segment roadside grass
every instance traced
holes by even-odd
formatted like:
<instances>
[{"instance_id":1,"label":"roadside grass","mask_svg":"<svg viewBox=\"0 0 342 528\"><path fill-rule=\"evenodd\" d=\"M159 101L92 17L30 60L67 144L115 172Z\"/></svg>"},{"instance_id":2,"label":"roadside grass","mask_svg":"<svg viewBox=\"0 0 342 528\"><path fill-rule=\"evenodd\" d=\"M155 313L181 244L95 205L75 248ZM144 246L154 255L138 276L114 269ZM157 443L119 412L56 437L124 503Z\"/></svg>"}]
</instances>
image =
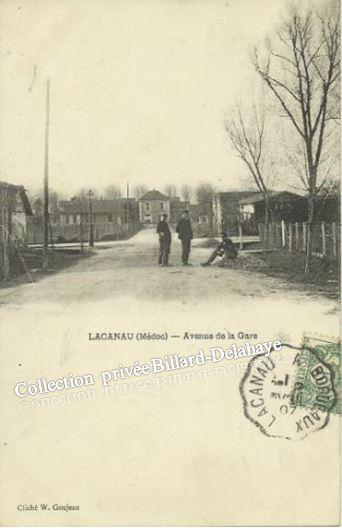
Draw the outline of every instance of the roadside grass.
<instances>
[{"instance_id":1,"label":"roadside grass","mask_svg":"<svg viewBox=\"0 0 342 528\"><path fill-rule=\"evenodd\" d=\"M237 267L241 267L248 270L258 271L274 277L280 277L292 283L304 286L311 291L326 295L330 298L338 299L340 296L340 268L338 260L332 261L324 258L312 257L310 272L309 277L304 274L305 264L305 255L301 252L295 253L291 253L285 250L276 250L276 251L252 253L251 254L240 252L240 258L236 261Z\"/></svg>"},{"instance_id":2,"label":"roadside grass","mask_svg":"<svg viewBox=\"0 0 342 528\"><path fill-rule=\"evenodd\" d=\"M7 288L17 285L36 282L45 277L70 267L76 264L82 259L88 258L95 253L87 249L82 253L80 249L70 248L64 248L53 251L49 249L49 265L48 269L42 269L42 249L36 249L35 250L29 249L22 253L20 257L16 255L12 262L13 275L8 281L0 281L0 289Z\"/></svg>"}]
</instances>

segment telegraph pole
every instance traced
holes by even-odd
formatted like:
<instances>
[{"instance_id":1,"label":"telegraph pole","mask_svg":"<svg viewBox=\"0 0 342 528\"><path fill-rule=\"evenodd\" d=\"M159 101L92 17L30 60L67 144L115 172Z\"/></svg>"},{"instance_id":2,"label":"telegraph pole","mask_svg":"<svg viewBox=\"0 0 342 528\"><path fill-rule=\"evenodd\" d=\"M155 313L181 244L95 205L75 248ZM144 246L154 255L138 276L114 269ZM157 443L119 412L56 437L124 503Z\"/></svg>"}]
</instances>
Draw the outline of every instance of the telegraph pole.
<instances>
[{"instance_id":1,"label":"telegraph pole","mask_svg":"<svg viewBox=\"0 0 342 528\"><path fill-rule=\"evenodd\" d=\"M45 135L45 146L44 169L44 199L43 222L43 232L44 236L43 245L43 269L47 269L49 264L48 246L49 244L49 139L50 117L50 82L49 77L46 82L46 112Z\"/></svg>"}]
</instances>

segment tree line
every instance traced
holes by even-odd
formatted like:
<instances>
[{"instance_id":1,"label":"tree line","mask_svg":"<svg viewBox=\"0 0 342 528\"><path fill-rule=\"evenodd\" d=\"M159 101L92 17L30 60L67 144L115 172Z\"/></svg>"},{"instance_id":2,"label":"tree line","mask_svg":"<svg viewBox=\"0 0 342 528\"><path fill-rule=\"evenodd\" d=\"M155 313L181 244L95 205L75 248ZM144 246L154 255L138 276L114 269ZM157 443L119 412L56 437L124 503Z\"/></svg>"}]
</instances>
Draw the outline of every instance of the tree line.
<instances>
[{"instance_id":1,"label":"tree line","mask_svg":"<svg viewBox=\"0 0 342 528\"><path fill-rule=\"evenodd\" d=\"M210 183L203 182L195 186L187 184L182 185L178 188L175 184L171 184L161 187L160 191L170 198L178 197L187 202L207 205L211 204L215 193L217 189ZM74 198L84 201L89 199L89 188L81 187L72 197L68 196L56 190L50 189L49 196L50 212L52 213L58 210L58 202L62 200L67 200ZM113 200L121 198L126 198L127 194L119 185L111 184L106 187L102 190L92 187L92 198L97 199L108 199ZM29 192L29 198L35 215L42 215L43 211L44 197L43 189L36 192ZM133 187L130 196L138 200L151 189L143 184L138 184Z\"/></svg>"}]
</instances>

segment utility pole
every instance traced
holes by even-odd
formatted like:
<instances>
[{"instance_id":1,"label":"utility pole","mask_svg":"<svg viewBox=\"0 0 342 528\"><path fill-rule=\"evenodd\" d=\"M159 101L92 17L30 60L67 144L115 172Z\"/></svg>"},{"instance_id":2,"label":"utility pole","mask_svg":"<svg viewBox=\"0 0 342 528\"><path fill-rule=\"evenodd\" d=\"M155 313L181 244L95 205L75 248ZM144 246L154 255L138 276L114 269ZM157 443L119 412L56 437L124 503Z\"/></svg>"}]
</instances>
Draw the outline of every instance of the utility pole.
<instances>
[{"instance_id":1,"label":"utility pole","mask_svg":"<svg viewBox=\"0 0 342 528\"><path fill-rule=\"evenodd\" d=\"M44 233L43 250L43 261L42 263L43 269L47 269L49 265L48 244L49 246L49 138L50 116L50 81L51 80L47 79L46 84L46 112L45 135L45 146L44 169L44 199L43 222Z\"/></svg>"},{"instance_id":2,"label":"utility pole","mask_svg":"<svg viewBox=\"0 0 342 528\"><path fill-rule=\"evenodd\" d=\"M90 247L94 247L94 234L93 221L92 204L92 200L94 196L94 193L93 193L90 188L88 192L89 204L89 245Z\"/></svg>"}]
</instances>

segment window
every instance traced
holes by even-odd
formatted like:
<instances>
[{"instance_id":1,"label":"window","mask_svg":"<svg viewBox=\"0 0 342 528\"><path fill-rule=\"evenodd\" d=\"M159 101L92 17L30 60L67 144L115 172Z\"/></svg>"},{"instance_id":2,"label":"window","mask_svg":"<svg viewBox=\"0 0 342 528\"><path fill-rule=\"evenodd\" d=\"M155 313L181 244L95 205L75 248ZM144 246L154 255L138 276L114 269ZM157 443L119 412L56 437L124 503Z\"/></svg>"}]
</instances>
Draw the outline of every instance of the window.
<instances>
[{"instance_id":1,"label":"window","mask_svg":"<svg viewBox=\"0 0 342 528\"><path fill-rule=\"evenodd\" d=\"M110 224L111 223L113 222L113 215L111 214L109 214L107 220Z\"/></svg>"},{"instance_id":2,"label":"window","mask_svg":"<svg viewBox=\"0 0 342 528\"><path fill-rule=\"evenodd\" d=\"M150 211L150 203L149 202L145 202L145 211Z\"/></svg>"},{"instance_id":3,"label":"window","mask_svg":"<svg viewBox=\"0 0 342 528\"><path fill-rule=\"evenodd\" d=\"M164 210L164 202L161 202L160 205L160 210Z\"/></svg>"},{"instance_id":4,"label":"window","mask_svg":"<svg viewBox=\"0 0 342 528\"><path fill-rule=\"evenodd\" d=\"M76 224L77 224L77 214L75 214L77 213L73 214L73 223Z\"/></svg>"}]
</instances>

